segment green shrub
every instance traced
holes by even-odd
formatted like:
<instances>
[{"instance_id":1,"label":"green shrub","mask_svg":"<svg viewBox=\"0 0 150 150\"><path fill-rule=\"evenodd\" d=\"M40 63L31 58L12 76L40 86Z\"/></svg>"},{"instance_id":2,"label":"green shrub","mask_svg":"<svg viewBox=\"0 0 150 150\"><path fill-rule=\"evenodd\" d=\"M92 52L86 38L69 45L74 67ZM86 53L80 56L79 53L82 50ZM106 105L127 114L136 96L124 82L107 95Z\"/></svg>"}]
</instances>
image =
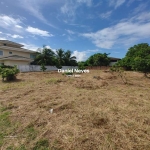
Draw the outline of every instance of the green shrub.
<instances>
[{"instance_id":1,"label":"green shrub","mask_svg":"<svg viewBox=\"0 0 150 150\"><path fill-rule=\"evenodd\" d=\"M16 78L16 76L19 72L19 68L18 70L16 66L12 67L14 68L1 68L0 66L0 74L2 77L3 82L5 78L7 80L5 81L15 80Z\"/></svg>"},{"instance_id":2,"label":"green shrub","mask_svg":"<svg viewBox=\"0 0 150 150\"><path fill-rule=\"evenodd\" d=\"M73 73L71 72L66 72L63 74L68 75L73 75Z\"/></svg>"},{"instance_id":3,"label":"green shrub","mask_svg":"<svg viewBox=\"0 0 150 150\"><path fill-rule=\"evenodd\" d=\"M0 64L0 68L15 68L13 66L1 65Z\"/></svg>"},{"instance_id":4,"label":"green shrub","mask_svg":"<svg viewBox=\"0 0 150 150\"><path fill-rule=\"evenodd\" d=\"M46 69L45 64L41 64L41 71L43 71L44 72L47 68Z\"/></svg>"}]
</instances>

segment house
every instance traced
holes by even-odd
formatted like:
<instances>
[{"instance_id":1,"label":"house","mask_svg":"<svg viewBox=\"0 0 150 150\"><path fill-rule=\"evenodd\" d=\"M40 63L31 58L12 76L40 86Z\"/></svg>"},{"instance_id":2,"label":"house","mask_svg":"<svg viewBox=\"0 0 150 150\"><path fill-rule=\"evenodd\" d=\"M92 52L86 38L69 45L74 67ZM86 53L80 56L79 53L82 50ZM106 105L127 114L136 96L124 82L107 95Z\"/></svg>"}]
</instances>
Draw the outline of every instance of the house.
<instances>
[{"instance_id":1,"label":"house","mask_svg":"<svg viewBox=\"0 0 150 150\"><path fill-rule=\"evenodd\" d=\"M120 58L108 57L110 58L110 62L109 66L113 66L117 61L122 60Z\"/></svg>"},{"instance_id":2,"label":"house","mask_svg":"<svg viewBox=\"0 0 150 150\"><path fill-rule=\"evenodd\" d=\"M36 55L35 56L35 51L33 51L26 49L22 48L24 45L10 41L6 40L0 40L0 65L7 65L11 66L18 65L29 65L34 59Z\"/></svg>"}]
</instances>

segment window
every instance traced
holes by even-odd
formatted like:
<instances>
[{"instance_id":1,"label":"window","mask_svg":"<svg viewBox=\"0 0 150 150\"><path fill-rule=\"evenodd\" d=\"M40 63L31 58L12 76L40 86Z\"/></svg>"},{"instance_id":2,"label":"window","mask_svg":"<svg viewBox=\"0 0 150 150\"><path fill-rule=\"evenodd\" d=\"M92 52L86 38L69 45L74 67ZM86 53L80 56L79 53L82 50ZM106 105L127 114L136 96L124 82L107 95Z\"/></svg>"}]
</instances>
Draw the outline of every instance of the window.
<instances>
[{"instance_id":1,"label":"window","mask_svg":"<svg viewBox=\"0 0 150 150\"><path fill-rule=\"evenodd\" d=\"M0 50L0 56L3 56L3 51Z\"/></svg>"},{"instance_id":2,"label":"window","mask_svg":"<svg viewBox=\"0 0 150 150\"><path fill-rule=\"evenodd\" d=\"M34 54L30 54L30 58L33 59L35 59L36 55Z\"/></svg>"},{"instance_id":3,"label":"window","mask_svg":"<svg viewBox=\"0 0 150 150\"><path fill-rule=\"evenodd\" d=\"M9 54L12 54L12 52L9 52Z\"/></svg>"},{"instance_id":4,"label":"window","mask_svg":"<svg viewBox=\"0 0 150 150\"><path fill-rule=\"evenodd\" d=\"M2 44L5 46L6 46L6 44Z\"/></svg>"}]
</instances>

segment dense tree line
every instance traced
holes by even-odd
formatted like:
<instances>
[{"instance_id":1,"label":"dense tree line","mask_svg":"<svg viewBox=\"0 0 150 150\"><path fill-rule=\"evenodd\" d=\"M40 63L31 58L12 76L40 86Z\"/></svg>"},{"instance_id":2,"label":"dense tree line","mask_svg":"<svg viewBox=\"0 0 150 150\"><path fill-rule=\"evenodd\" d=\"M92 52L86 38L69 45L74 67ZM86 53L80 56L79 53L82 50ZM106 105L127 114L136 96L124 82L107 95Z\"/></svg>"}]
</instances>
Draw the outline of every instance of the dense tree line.
<instances>
[{"instance_id":1,"label":"dense tree line","mask_svg":"<svg viewBox=\"0 0 150 150\"><path fill-rule=\"evenodd\" d=\"M104 54L100 53L97 53L91 56L85 61L78 62L78 65L81 69L86 67L87 66L108 66L110 62L110 58L107 56L110 54L102 53Z\"/></svg>"},{"instance_id":2,"label":"dense tree line","mask_svg":"<svg viewBox=\"0 0 150 150\"><path fill-rule=\"evenodd\" d=\"M56 52L53 51L45 46L42 47L44 48L38 50L36 53L36 57L32 63L31 64L44 66L48 65L55 66L58 68L61 68L63 66L79 66L79 68L85 68L85 66L108 66L110 62L110 60L108 56L110 54L103 53L105 54L98 53L91 56L85 61L79 62L76 61L76 57L74 56L72 56L72 54L70 50L64 51L64 50L60 48L61 49L56 50Z\"/></svg>"},{"instance_id":3,"label":"dense tree line","mask_svg":"<svg viewBox=\"0 0 150 150\"><path fill-rule=\"evenodd\" d=\"M144 73L146 77L149 72L150 74L150 46L146 43L142 43L140 44L134 45L133 47L129 48L127 53L126 53L125 57L116 63L115 66L121 66L126 68L126 70L131 70L140 71Z\"/></svg>"},{"instance_id":4,"label":"dense tree line","mask_svg":"<svg viewBox=\"0 0 150 150\"><path fill-rule=\"evenodd\" d=\"M78 65L76 59L76 57L74 56L72 56L72 54L70 50L64 51L63 49L59 49L54 52L54 51L50 49L45 46L43 46L43 48L38 50L36 53L36 56L34 60L31 64L37 65L41 65L45 66L46 65L57 66L57 68L61 68L63 66L76 66Z\"/></svg>"},{"instance_id":5,"label":"dense tree line","mask_svg":"<svg viewBox=\"0 0 150 150\"><path fill-rule=\"evenodd\" d=\"M110 58L107 56L110 54L104 53L98 53L91 56L85 61L78 62L76 61L76 57L72 55L70 50L64 51L63 49L59 49L55 52L50 49L49 49L44 46L42 50L43 51L37 52L35 60L31 63L33 64L42 65L50 65L57 66L57 68L61 68L63 66L79 66L79 68L83 69L87 66L108 66L110 62ZM142 43L140 44L132 46L134 47L129 48L127 53L126 53L125 57L116 63L115 66L123 67L127 69L125 70L131 70L140 71L142 72L147 76L148 73L150 73L150 46L146 43Z\"/></svg>"}]
</instances>

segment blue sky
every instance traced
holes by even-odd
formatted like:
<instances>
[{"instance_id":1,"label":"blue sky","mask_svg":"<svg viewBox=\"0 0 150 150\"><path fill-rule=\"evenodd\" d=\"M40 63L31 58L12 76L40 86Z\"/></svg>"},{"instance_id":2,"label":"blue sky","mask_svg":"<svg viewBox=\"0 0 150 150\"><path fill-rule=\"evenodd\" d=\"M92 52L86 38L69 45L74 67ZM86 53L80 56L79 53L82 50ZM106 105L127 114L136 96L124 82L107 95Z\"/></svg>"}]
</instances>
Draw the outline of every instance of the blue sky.
<instances>
[{"instance_id":1,"label":"blue sky","mask_svg":"<svg viewBox=\"0 0 150 150\"><path fill-rule=\"evenodd\" d=\"M61 48L65 50L71 50L72 54L76 56L78 61L85 60L91 55L95 53L110 53L110 56L115 57L123 58L125 55L129 47L139 43L146 43L150 44L150 1L144 0L75 0L7 0L0 0L0 40L9 40L20 43L26 45L24 47L32 50L36 50L44 45L46 45L55 51L57 49Z\"/></svg>"}]
</instances>

